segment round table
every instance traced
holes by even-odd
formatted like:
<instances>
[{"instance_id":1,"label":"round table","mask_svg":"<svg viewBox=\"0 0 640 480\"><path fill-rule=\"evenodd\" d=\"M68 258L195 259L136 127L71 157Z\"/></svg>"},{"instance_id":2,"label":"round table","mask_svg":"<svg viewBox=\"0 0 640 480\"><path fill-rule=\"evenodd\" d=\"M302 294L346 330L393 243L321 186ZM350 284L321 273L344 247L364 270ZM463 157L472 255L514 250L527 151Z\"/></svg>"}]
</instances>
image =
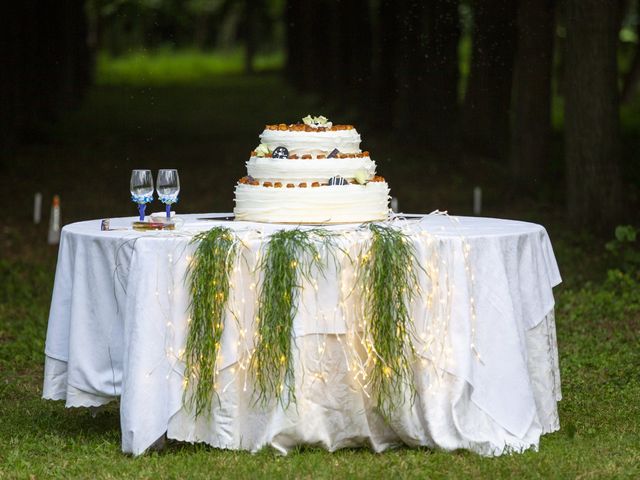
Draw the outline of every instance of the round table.
<instances>
[{"instance_id":1,"label":"round table","mask_svg":"<svg viewBox=\"0 0 640 480\"><path fill-rule=\"evenodd\" d=\"M282 229L302 227L223 220L228 214L180 215L184 223L177 231L136 232L131 229L132 218L111 219L111 231L101 231L99 219L71 224L63 227L48 327L43 398L66 401L66 407L96 407L120 397L122 451L140 454L166 433L170 439L207 443L218 448L257 450L268 445L284 452L303 444L318 445L330 450L366 445L378 452L399 444L469 450L488 456L538 447L541 435L558 429L557 401L561 398L555 330L553 289L561 280L548 235L542 226L518 221L436 214L399 217L385 223L401 229L408 235L424 271L419 275L420 293L411 306L415 352L411 367L417 395L404 403L387 419L381 416L353 367L360 354L357 299L345 294L354 280L347 252L358 255L358 248L370 239L371 231L359 225L338 225L322 227L335 231L343 254L323 275L303 285L294 325L296 404L256 404L249 378L244 368L254 340L256 298L261 285L256 259L272 233ZM215 226L229 227L242 242L242 253L231 279L232 287L218 361L217 401L210 416L196 417L183 406L183 357L189 322L189 295L184 278L195 247L192 236Z\"/></svg>"}]
</instances>

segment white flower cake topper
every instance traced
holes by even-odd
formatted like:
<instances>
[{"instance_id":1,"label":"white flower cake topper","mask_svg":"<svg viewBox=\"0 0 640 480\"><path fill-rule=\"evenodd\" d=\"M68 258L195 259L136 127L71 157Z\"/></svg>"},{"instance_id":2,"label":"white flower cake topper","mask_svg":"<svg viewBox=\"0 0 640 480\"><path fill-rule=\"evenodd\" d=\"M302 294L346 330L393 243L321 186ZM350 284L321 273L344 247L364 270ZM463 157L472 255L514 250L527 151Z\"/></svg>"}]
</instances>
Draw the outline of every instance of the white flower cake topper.
<instances>
[{"instance_id":1,"label":"white flower cake topper","mask_svg":"<svg viewBox=\"0 0 640 480\"><path fill-rule=\"evenodd\" d=\"M308 115L302 119L303 123L312 127L315 128L323 127L328 128L332 127L333 123L326 118L327 117L321 116L314 116Z\"/></svg>"}]
</instances>

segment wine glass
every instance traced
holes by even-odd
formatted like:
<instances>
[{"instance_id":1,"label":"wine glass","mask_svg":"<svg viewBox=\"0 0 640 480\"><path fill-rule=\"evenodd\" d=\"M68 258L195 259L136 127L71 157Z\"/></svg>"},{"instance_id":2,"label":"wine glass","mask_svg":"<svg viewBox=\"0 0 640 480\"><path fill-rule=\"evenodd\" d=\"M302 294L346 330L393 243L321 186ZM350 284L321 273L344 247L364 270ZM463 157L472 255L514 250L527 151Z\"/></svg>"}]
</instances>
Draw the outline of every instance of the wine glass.
<instances>
[{"instance_id":1,"label":"wine glass","mask_svg":"<svg viewBox=\"0 0 640 480\"><path fill-rule=\"evenodd\" d=\"M166 215L167 219L170 219L171 213L171 205L178 202L178 196L180 189L180 185L178 171L175 169L160 169L157 178L157 191L160 201L166 205Z\"/></svg>"},{"instance_id":2,"label":"wine glass","mask_svg":"<svg viewBox=\"0 0 640 480\"><path fill-rule=\"evenodd\" d=\"M132 170L130 184L131 200L138 204L139 213L140 217L140 221L144 221L145 217L146 203L153 201L153 190L154 192L153 178L150 170L137 170Z\"/></svg>"}]
</instances>

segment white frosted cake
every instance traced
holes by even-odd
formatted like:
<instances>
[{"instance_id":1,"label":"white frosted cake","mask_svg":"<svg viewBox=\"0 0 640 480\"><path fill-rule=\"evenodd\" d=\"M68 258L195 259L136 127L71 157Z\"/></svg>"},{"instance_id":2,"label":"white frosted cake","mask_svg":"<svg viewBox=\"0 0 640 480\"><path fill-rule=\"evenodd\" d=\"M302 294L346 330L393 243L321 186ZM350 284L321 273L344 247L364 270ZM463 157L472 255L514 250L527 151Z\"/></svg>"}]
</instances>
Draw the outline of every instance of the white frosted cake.
<instances>
[{"instance_id":1,"label":"white frosted cake","mask_svg":"<svg viewBox=\"0 0 640 480\"><path fill-rule=\"evenodd\" d=\"M237 220L244 220L277 223L336 223L359 222L385 219L389 212L389 188L383 178L375 175L376 165L368 153L360 150L360 135L352 125L334 125L324 117L308 117L303 118L304 123L268 125L260 136L260 145L253 151L246 165L248 175L240 179L235 189L235 206L234 213Z\"/></svg>"}]
</instances>

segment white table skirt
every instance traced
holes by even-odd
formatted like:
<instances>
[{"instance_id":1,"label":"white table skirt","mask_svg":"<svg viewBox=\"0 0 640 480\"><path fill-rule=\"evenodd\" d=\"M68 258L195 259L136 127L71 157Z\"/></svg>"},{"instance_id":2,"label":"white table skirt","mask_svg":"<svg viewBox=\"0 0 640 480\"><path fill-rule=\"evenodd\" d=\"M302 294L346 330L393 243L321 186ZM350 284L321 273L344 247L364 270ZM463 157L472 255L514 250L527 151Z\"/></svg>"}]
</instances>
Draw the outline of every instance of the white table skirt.
<instances>
[{"instance_id":1,"label":"white table skirt","mask_svg":"<svg viewBox=\"0 0 640 480\"><path fill-rule=\"evenodd\" d=\"M99 406L121 396L122 451L140 454L166 432L169 438L209 444L221 448L256 450L270 445L284 452L300 444L320 445L329 450L366 445L378 451L400 444L430 446L449 450L465 448L488 456L538 447L540 435L559 429L556 404L561 397L555 333L553 287L562 281L545 228L531 223L493 219L434 215L395 223L410 236L419 258L431 275L419 274L421 290L436 295L431 301L440 303L438 316L424 294L413 303L416 357L412 366L417 393L413 402L408 399L386 422L379 415L365 389L354 379L352 363L361 353L362 346L354 340L359 320L354 296L344 297L345 286L354 283L349 261L344 258L313 286L305 284L294 326L297 402L285 409L280 405L256 406L250 381L242 368L253 343L253 319L259 280L255 271L256 256L271 232L292 226L196 220L206 215L184 215L185 223L179 232L100 231L99 221L80 222L63 227L46 343L44 398L65 400L68 407ZM233 286L222 341L217 390L219 398L211 416L196 418L183 408L183 352L187 332L189 297L184 282L186 269L195 247L189 243L194 234L217 225L229 226L243 242L243 256L231 278ZM346 225L329 227L340 232L341 246L354 255L367 239L368 230ZM113 219L111 228L128 227L133 219Z\"/></svg>"}]
</instances>

